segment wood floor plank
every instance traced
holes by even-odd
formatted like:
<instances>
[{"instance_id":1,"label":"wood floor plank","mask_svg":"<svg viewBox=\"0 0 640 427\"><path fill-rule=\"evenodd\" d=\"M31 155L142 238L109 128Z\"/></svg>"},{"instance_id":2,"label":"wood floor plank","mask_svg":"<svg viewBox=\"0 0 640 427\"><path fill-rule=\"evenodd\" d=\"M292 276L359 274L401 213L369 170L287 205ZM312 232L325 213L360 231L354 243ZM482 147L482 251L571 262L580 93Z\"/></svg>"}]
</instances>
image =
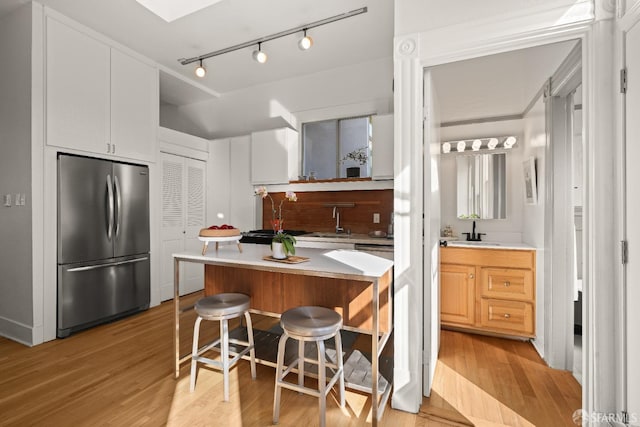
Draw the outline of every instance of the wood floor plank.
<instances>
[{"instance_id":1,"label":"wood floor plank","mask_svg":"<svg viewBox=\"0 0 640 427\"><path fill-rule=\"evenodd\" d=\"M173 303L169 302L134 316L31 348L0 337L0 426L187 426L271 426L274 369L258 365L258 379L251 380L249 364L243 361L231 371L231 402L222 402L222 375L217 371L201 367L195 392L189 392L189 366L184 364L179 380L173 379L172 338ZM528 343L442 330L440 355L431 397L425 399L418 415L387 408L380 425L427 427L482 425L570 425L571 415L580 405L580 387L570 373L548 369ZM370 426L371 397L359 393L347 392L347 409L340 409L332 392L327 404L327 426ZM317 425L318 407L316 398L284 390L282 396L281 425ZM190 351L194 314L188 311L181 316L181 347L184 352ZM269 330L278 320L253 316L255 329ZM204 339L212 339L218 335L217 323L212 322L202 328ZM183 298L184 305L192 303L201 295L196 294Z\"/></svg>"}]
</instances>

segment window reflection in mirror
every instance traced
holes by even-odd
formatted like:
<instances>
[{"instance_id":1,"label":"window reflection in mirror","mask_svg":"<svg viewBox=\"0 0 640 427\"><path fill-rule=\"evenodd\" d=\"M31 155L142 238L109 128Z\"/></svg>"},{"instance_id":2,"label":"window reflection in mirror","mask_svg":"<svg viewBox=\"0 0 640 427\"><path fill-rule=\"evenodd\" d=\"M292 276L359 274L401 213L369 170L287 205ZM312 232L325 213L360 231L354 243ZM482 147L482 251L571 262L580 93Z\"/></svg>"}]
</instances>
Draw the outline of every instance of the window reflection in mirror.
<instances>
[{"instance_id":1,"label":"window reflection in mirror","mask_svg":"<svg viewBox=\"0 0 640 427\"><path fill-rule=\"evenodd\" d=\"M304 180L320 180L340 178L358 178L371 176L371 131L370 116L365 117L347 118L305 123L302 126L302 168L303 174L300 178Z\"/></svg>"},{"instance_id":2,"label":"window reflection in mirror","mask_svg":"<svg viewBox=\"0 0 640 427\"><path fill-rule=\"evenodd\" d=\"M457 213L459 219L506 219L506 153L500 153L490 154L457 155L456 159L457 179Z\"/></svg>"}]
</instances>

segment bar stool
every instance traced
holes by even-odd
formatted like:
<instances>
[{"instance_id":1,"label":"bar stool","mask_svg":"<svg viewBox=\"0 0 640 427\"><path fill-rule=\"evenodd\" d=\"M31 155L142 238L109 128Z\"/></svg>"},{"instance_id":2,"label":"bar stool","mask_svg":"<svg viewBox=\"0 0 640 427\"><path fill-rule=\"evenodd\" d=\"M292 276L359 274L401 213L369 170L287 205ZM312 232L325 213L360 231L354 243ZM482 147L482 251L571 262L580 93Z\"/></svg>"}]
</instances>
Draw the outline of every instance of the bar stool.
<instances>
[{"instance_id":1,"label":"bar stool","mask_svg":"<svg viewBox=\"0 0 640 427\"><path fill-rule=\"evenodd\" d=\"M224 401L229 401L229 369L234 366L237 361L248 352L250 353L251 372L252 378L256 379L255 351L251 318L249 313L250 301L249 296L238 293L223 293L202 298L195 303L195 310L198 316L194 325L194 330L190 382L190 391L194 392L196 380L197 363L200 362L211 365L223 371L223 379ZM220 338L198 349L199 331L202 320L220 321ZM246 317L248 342L236 339L229 339L228 320L242 316ZM200 355L212 349L220 351L221 355L221 361L214 360ZM235 356L230 361L229 357L229 343L237 344L245 347L241 352L230 352ZM214 348L220 343L220 349Z\"/></svg>"},{"instance_id":2,"label":"bar stool","mask_svg":"<svg viewBox=\"0 0 640 427\"><path fill-rule=\"evenodd\" d=\"M321 427L325 427L326 396L339 378L340 407L345 406L344 378L340 329L342 325L342 317L333 310L324 307L304 306L287 310L282 314L280 322L284 332L279 341L275 385L273 420L274 424L278 424L279 416L281 391L283 387L319 398L320 422ZM318 390L304 387L304 362L318 365ZM286 343L289 338L298 339L298 358L283 372ZM325 346L324 341L333 337L335 338L336 364L325 362ZM318 361L305 358L304 345L308 340L316 343L318 351ZM298 384L287 382L283 379L297 366L298 370ZM332 367L333 375L327 383L326 376L326 367Z\"/></svg>"}]
</instances>

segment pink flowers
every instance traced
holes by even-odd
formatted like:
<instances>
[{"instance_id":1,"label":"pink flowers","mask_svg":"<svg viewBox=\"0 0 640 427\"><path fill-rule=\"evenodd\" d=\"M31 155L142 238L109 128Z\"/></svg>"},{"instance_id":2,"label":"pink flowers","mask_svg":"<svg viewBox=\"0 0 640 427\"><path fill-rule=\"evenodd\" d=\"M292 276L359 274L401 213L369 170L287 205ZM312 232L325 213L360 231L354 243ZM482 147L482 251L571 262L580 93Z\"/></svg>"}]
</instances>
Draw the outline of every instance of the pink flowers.
<instances>
[{"instance_id":1,"label":"pink flowers","mask_svg":"<svg viewBox=\"0 0 640 427\"><path fill-rule=\"evenodd\" d=\"M265 186L260 186L254 189L254 195L259 196L264 200L268 197L270 199L272 207L272 218L273 216L272 224L275 231L281 231L283 226L282 207L284 202L287 200L290 202L297 202L297 196L295 192L291 191L287 191L284 198L280 201L276 218L276 210L273 198L271 196Z\"/></svg>"}]
</instances>

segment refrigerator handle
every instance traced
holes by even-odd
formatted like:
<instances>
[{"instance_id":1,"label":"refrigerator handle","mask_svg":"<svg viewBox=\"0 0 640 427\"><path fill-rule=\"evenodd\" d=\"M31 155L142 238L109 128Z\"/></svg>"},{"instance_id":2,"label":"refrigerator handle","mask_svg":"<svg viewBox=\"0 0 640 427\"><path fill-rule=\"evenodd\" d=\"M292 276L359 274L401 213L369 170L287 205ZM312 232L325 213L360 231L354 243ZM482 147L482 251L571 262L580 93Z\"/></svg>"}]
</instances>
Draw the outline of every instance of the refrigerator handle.
<instances>
[{"instance_id":1,"label":"refrigerator handle","mask_svg":"<svg viewBox=\"0 0 640 427\"><path fill-rule=\"evenodd\" d=\"M108 228L107 233L108 241L112 241L112 237L114 222L114 205L113 190L111 180L111 176L109 173L107 176L107 182L108 204Z\"/></svg>"},{"instance_id":2,"label":"refrigerator handle","mask_svg":"<svg viewBox=\"0 0 640 427\"><path fill-rule=\"evenodd\" d=\"M115 238L118 238L121 226L122 214L122 201L121 194L118 177L114 174L114 188L115 194L116 210L115 233Z\"/></svg>"}]
</instances>

